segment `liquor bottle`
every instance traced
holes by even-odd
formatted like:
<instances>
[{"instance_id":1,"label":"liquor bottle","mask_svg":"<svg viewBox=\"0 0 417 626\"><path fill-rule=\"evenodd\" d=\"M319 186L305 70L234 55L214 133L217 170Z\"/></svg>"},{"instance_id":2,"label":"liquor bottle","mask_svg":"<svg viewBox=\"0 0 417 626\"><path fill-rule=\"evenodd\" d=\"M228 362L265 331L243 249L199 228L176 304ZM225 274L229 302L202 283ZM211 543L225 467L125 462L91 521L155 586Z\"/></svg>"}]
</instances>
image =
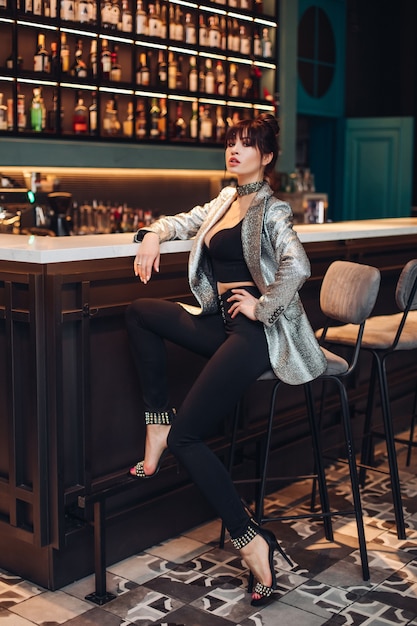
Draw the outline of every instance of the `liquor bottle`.
<instances>
[{"instance_id":1,"label":"liquor bottle","mask_svg":"<svg viewBox=\"0 0 417 626\"><path fill-rule=\"evenodd\" d=\"M191 139L197 139L198 137L198 103L195 99L192 103L192 113L190 121L190 131L189 129Z\"/></svg>"},{"instance_id":2,"label":"liquor bottle","mask_svg":"<svg viewBox=\"0 0 417 626\"><path fill-rule=\"evenodd\" d=\"M50 73L50 58L48 53L45 47L45 35L41 33L38 35L37 46L36 51L34 55L34 72L41 72Z\"/></svg>"},{"instance_id":3,"label":"liquor bottle","mask_svg":"<svg viewBox=\"0 0 417 626\"><path fill-rule=\"evenodd\" d=\"M160 110L159 119L158 121L159 137L161 140L165 140L167 135L167 107L165 98L161 98L159 106Z\"/></svg>"},{"instance_id":4,"label":"liquor bottle","mask_svg":"<svg viewBox=\"0 0 417 626\"><path fill-rule=\"evenodd\" d=\"M43 120L42 101L41 88L37 87L33 89L33 94L30 107L30 119L31 129L36 132L42 132L43 128Z\"/></svg>"},{"instance_id":5,"label":"liquor bottle","mask_svg":"<svg viewBox=\"0 0 417 626\"><path fill-rule=\"evenodd\" d=\"M238 0L229 0L228 2L228 6L232 8L237 8L238 6Z\"/></svg>"},{"instance_id":6,"label":"liquor bottle","mask_svg":"<svg viewBox=\"0 0 417 626\"><path fill-rule=\"evenodd\" d=\"M272 53L272 43L269 36L269 32L268 28L264 28L262 32L262 56L265 58L272 58L273 54Z\"/></svg>"},{"instance_id":7,"label":"liquor bottle","mask_svg":"<svg viewBox=\"0 0 417 626\"><path fill-rule=\"evenodd\" d=\"M74 21L75 19L75 4L74 0L61 0L61 7L60 14L61 20L70 21Z\"/></svg>"},{"instance_id":8,"label":"liquor bottle","mask_svg":"<svg viewBox=\"0 0 417 626\"><path fill-rule=\"evenodd\" d=\"M143 52L139 56L139 64L136 73L136 81L138 85L145 86L150 86L150 72L147 59L147 54Z\"/></svg>"},{"instance_id":9,"label":"liquor bottle","mask_svg":"<svg viewBox=\"0 0 417 626\"><path fill-rule=\"evenodd\" d=\"M98 135L97 112L97 96L96 92L92 92L92 102L88 108L89 128L89 135Z\"/></svg>"},{"instance_id":10,"label":"liquor bottle","mask_svg":"<svg viewBox=\"0 0 417 626\"><path fill-rule=\"evenodd\" d=\"M133 102L131 100L128 104L126 118L123 122L123 135L130 137L132 137L133 133L134 123L133 106Z\"/></svg>"},{"instance_id":11,"label":"liquor bottle","mask_svg":"<svg viewBox=\"0 0 417 626\"><path fill-rule=\"evenodd\" d=\"M57 4L58 0L49 0L49 15L48 15L50 18L55 19L57 16Z\"/></svg>"},{"instance_id":12,"label":"liquor bottle","mask_svg":"<svg viewBox=\"0 0 417 626\"><path fill-rule=\"evenodd\" d=\"M173 138L180 140L186 138L186 132L187 126L185 121L183 117L182 106L182 102L178 102L176 109L176 114L175 119L173 125Z\"/></svg>"},{"instance_id":13,"label":"liquor bottle","mask_svg":"<svg viewBox=\"0 0 417 626\"><path fill-rule=\"evenodd\" d=\"M251 40L248 34L246 27L242 24L239 28L240 50L239 50L242 55L249 56L251 53Z\"/></svg>"},{"instance_id":14,"label":"liquor bottle","mask_svg":"<svg viewBox=\"0 0 417 626\"><path fill-rule=\"evenodd\" d=\"M213 122L211 117L210 108L209 106L205 106L204 109L201 121L200 133L200 137L202 141L212 141L213 137Z\"/></svg>"},{"instance_id":15,"label":"liquor bottle","mask_svg":"<svg viewBox=\"0 0 417 626\"><path fill-rule=\"evenodd\" d=\"M252 98L256 100L260 98L261 82L262 72L257 65L253 63L251 67L251 71L250 74L252 82Z\"/></svg>"},{"instance_id":16,"label":"liquor bottle","mask_svg":"<svg viewBox=\"0 0 417 626\"><path fill-rule=\"evenodd\" d=\"M164 4L161 9L161 33L160 37L165 40L167 36L167 9L165 4Z\"/></svg>"},{"instance_id":17,"label":"liquor bottle","mask_svg":"<svg viewBox=\"0 0 417 626\"><path fill-rule=\"evenodd\" d=\"M24 5L24 12L28 14L32 14L33 12L33 0L25 0Z\"/></svg>"},{"instance_id":18,"label":"liquor bottle","mask_svg":"<svg viewBox=\"0 0 417 626\"><path fill-rule=\"evenodd\" d=\"M170 2L169 7L169 37L171 40L175 40L176 28L175 23L175 19L174 8L172 4Z\"/></svg>"},{"instance_id":19,"label":"liquor bottle","mask_svg":"<svg viewBox=\"0 0 417 626\"><path fill-rule=\"evenodd\" d=\"M232 97L238 97L239 95L239 84L237 78L237 67L235 63L231 63L230 66L229 72L228 95Z\"/></svg>"},{"instance_id":20,"label":"liquor bottle","mask_svg":"<svg viewBox=\"0 0 417 626\"><path fill-rule=\"evenodd\" d=\"M182 12L178 4L175 9L174 34L175 32L174 40L183 42L184 40L184 27L182 19Z\"/></svg>"},{"instance_id":21,"label":"liquor bottle","mask_svg":"<svg viewBox=\"0 0 417 626\"><path fill-rule=\"evenodd\" d=\"M118 60L118 46L114 43L113 48L111 55L111 61L110 80L113 81L120 82L122 75L121 66Z\"/></svg>"},{"instance_id":22,"label":"liquor bottle","mask_svg":"<svg viewBox=\"0 0 417 626\"><path fill-rule=\"evenodd\" d=\"M90 74L93 79L97 76L97 69L98 71L97 62L97 40L92 38L90 46L89 61L89 70Z\"/></svg>"},{"instance_id":23,"label":"liquor bottle","mask_svg":"<svg viewBox=\"0 0 417 626\"><path fill-rule=\"evenodd\" d=\"M217 106L216 111L216 121L215 132L216 142L223 143L225 139L226 129L226 125L225 121L223 117L222 106Z\"/></svg>"},{"instance_id":24,"label":"liquor bottle","mask_svg":"<svg viewBox=\"0 0 417 626\"><path fill-rule=\"evenodd\" d=\"M199 20L199 45L202 46L207 46L208 44L208 33L206 25L204 20L204 16L200 13Z\"/></svg>"},{"instance_id":25,"label":"liquor bottle","mask_svg":"<svg viewBox=\"0 0 417 626\"><path fill-rule=\"evenodd\" d=\"M182 68L183 58L180 54L178 57L177 63L176 80L176 89L180 89L179 90L183 88L183 75Z\"/></svg>"},{"instance_id":26,"label":"liquor bottle","mask_svg":"<svg viewBox=\"0 0 417 626\"><path fill-rule=\"evenodd\" d=\"M3 104L4 93L0 93L0 131L4 131L8 129L7 114L7 105Z\"/></svg>"},{"instance_id":27,"label":"liquor bottle","mask_svg":"<svg viewBox=\"0 0 417 626\"><path fill-rule=\"evenodd\" d=\"M86 134L88 131L88 116L87 109L84 102L81 92L79 92L76 98L76 102L73 114L72 124L73 132L76 134Z\"/></svg>"},{"instance_id":28,"label":"liquor bottle","mask_svg":"<svg viewBox=\"0 0 417 626\"><path fill-rule=\"evenodd\" d=\"M234 19L232 23L232 27L231 34L232 32L231 40L231 44L229 47L232 51L237 52L239 52L240 48L239 30L239 26L237 20Z\"/></svg>"},{"instance_id":29,"label":"liquor bottle","mask_svg":"<svg viewBox=\"0 0 417 626\"><path fill-rule=\"evenodd\" d=\"M251 0L240 0L240 8L246 10L252 10L252 6Z\"/></svg>"},{"instance_id":30,"label":"liquor bottle","mask_svg":"<svg viewBox=\"0 0 417 626\"><path fill-rule=\"evenodd\" d=\"M196 57L191 55L189 63L188 84L188 90L194 93L198 91L198 73L196 63Z\"/></svg>"},{"instance_id":31,"label":"liquor bottle","mask_svg":"<svg viewBox=\"0 0 417 626\"><path fill-rule=\"evenodd\" d=\"M105 112L103 118L103 130L104 134L111 135L113 136L119 134L121 127L119 119L116 99L110 99L106 104Z\"/></svg>"},{"instance_id":32,"label":"liquor bottle","mask_svg":"<svg viewBox=\"0 0 417 626\"><path fill-rule=\"evenodd\" d=\"M139 99L137 103L135 126L136 126L136 135L137 139L145 139L147 135L147 122L145 108L145 104L143 99Z\"/></svg>"},{"instance_id":33,"label":"liquor bottle","mask_svg":"<svg viewBox=\"0 0 417 626\"><path fill-rule=\"evenodd\" d=\"M220 48L220 32L218 24L218 16L211 16L209 19L208 42L208 46L212 48Z\"/></svg>"},{"instance_id":34,"label":"liquor bottle","mask_svg":"<svg viewBox=\"0 0 417 626\"><path fill-rule=\"evenodd\" d=\"M215 76L215 90L218 95L226 95L226 76L224 70L222 61L219 58L216 63Z\"/></svg>"},{"instance_id":35,"label":"liquor bottle","mask_svg":"<svg viewBox=\"0 0 417 626\"><path fill-rule=\"evenodd\" d=\"M119 4L119 0L112 0L111 11L110 28L113 30L117 30L119 27L120 22L121 24L121 9Z\"/></svg>"},{"instance_id":36,"label":"liquor bottle","mask_svg":"<svg viewBox=\"0 0 417 626\"><path fill-rule=\"evenodd\" d=\"M105 39L102 40L101 59L101 66L102 78L106 80L110 79L111 65L111 55L110 51L108 47L108 41Z\"/></svg>"},{"instance_id":37,"label":"liquor bottle","mask_svg":"<svg viewBox=\"0 0 417 626\"><path fill-rule=\"evenodd\" d=\"M174 53L170 51L169 53L168 62L168 88L170 89L174 89L176 88L177 80L177 61L176 61Z\"/></svg>"},{"instance_id":38,"label":"liquor bottle","mask_svg":"<svg viewBox=\"0 0 417 626\"><path fill-rule=\"evenodd\" d=\"M79 0L78 3L76 15L76 20L81 23L88 23L89 21L89 9L88 0Z\"/></svg>"},{"instance_id":39,"label":"liquor bottle","mask_svg":"<svg viewBox=\"0 0 417 626\"><path fill-rule=\"evenodd\" d=\"M220 47L223 51L227 49L227 32L226 23L226 19L223 15L220 20Z\"/></svg>"},{"instance_id":40,"label":"liquor bottle","mask_svg":"<svg viewBox=\"0 0 417 626\"><path fill-rule=\"evenodd\" d=\"M70 50L67 41L65 32L61 32L60 58L61 66L61 72L64 74L68 74L70 67Z\"/></svg>"},{"instance_id":41,"label":"liquor bottle","mask_svg":"<svg viewBox=\"0 0 417 626\"><path fill-rule=\"evenodd\" d=\"M47 129L50 131L55 132L58 130L62 129L63 122L64 116L64 111L63 106L59 102L58 90L54 89L53 93L52 104L52 109L49 110L47 114Z\"/></svg>"},{"instance_id":42,"label":"liquor bottle","mask_svg":"<svg viewBox=\"0 0 417 626\"><path fill-rule=\"evenodd\" d=\"M152 98L150 112L150 139L159 139L159 123L160 109L157 98Z\"/></svg>"},{"instance_id":43,"label":"liquor bottle","mask_svg":"<svg viewBox=\"0 0 417 626\"><path fill-rule=\"evenodd\" d=\"M74 62L71 69L71 75L78 78L87 78L87 66L85 62L82 57L83 57L83 47L82 40L78 38L76 45L75 53L74 58Z\"/></svg>"},{"instance_id":44,"label":"liquor bottle","mask_svg":"<svg viewBox=\"0 0 417 626\"><path fill-rule=\"evenodd\" d=\"M58 43L54 40L51 44L50 68L51 73L54 78L59 78L61 71L61 60L58 51Z\"/></svg>"},{"instance_id":45,"label":"liquor bottle","mask_svg":"<svg viewBox=\"0 0 417 626\"><path fill-rule=\"evenodd\" d=\"M148 35L152 37L160 37L161 25L160 15L156 13L155 6L152 2L148 6Z\"/></svg>"},{"instance_id":46,"label":"liquor bottle","mask_svg":"<svg viewBox=\"0 0 417 626\"><path fill-rule=\"evenodd\" d=\"M254 35L253 46L253 52L255 56L262 56L262 45L260 36L258 31L255 31Z\"/></svg>"},{"instance_id":47,"label":"liquor bottle","mask_svg":"<svg viewBox=\"0 0 417 626\"><path fill-rule=\"evenodd\" d=\"M207 58L205 62L205 92L208 94L214 94L215 92L215 79L214 74L212 68L212 62L210 58Z\"/></svg>"},{"instance_id":48,"label":"liquor bottle","mask_svg":"<svg viewBox=\"0 0 417 626\"><path fill-rule=\"evenodd\" d=\"M19 131L25 130L27 122L26 114L25 99L25 95L18 93L17 96L17 126Z\"/></svg>"},{"instance_id":49,"label":"liquor bottle","mask_svg":"<svg viewBox=\"0 0 417 626\"><path fill-rule=\"evenodd\" d=\"M161 87L165 87L167 83L167 66L166 59L164 51L160 50L158 53L157 75L158 77L158 85Z\"/></svg>"},{"instance_id":50,"label":"liquor bottle","mask_svg":"<svg viewBox=\"0 0 417 626\"><path fill-rule=\"evenodd\" d=\"M128 0L123 0L122 5L122 15L121 30L124 32L133 32L133 21L132 14L130 10Z\"/></svg>"},{"instance_id":51,"label":"liquor bottle","mask_svg":"<svg viewBox=\"0 0 417 626\"><path fill-rule=\"evenodd\" d=\"M112 5L111 0L103 0L101 7L101 24L104 29L109 29L111 28L112 20Z\"/></svg>"},{"instance_id":52,"label":"liquor bottle","mask_svg":"<svg viewBox=\"0 0 417 626\"><path fill-rule=\"evenodd\" d=\"M89 0L88 3L89 20L90 24L91 24L95 25L97 21L97 4L96 0Z\"/></svg>"},{"instance_id":53,"label":"liquor bottle","mask_svg":"<svg viewBox=\"0 0 417 626\"><path fill-rule=\"evenodd\" d=\"M7 0L0 0L0 10L7 10L8 6L7 4ZM6 129L7 127L7 118L6 120ZM3 94L1 94L2 100L3 98ZM7 106L6 105L1 105L6 107L7 110Z\"/></svg>"},{"instance_id":54,"label":"liquor bottle","mask_svg":"<svg viewBox=\"0 0 417 626\"><path fill-rule=\"evenodd\" d=\"M197 41L196 40L196 28L194 22L193 22L191 13L186 13L185 20L185 43L191 45L196 45Z\"/></svg>"},{"instance_id":55,"label":"liquor bottle","mask_svg":"<svg viewBox=\"0 0 417 626\"><path fill-rule=\"evenodd\" d=\"M137 0L136 21L136 33L139 35L147 35L147 16L143 8L143 4L142 0Z\"/></svg>"},{"instance_id":56,"label":"liquor bottle","mask_svg":"<svg viewBox=\"0 0 417 626\"><path fill-rule=\"evenodd\" d=\"M33 10L33 14L36 15L42 15L42 0L33 0L32 4Z\"/></svg>"}]
</instances>

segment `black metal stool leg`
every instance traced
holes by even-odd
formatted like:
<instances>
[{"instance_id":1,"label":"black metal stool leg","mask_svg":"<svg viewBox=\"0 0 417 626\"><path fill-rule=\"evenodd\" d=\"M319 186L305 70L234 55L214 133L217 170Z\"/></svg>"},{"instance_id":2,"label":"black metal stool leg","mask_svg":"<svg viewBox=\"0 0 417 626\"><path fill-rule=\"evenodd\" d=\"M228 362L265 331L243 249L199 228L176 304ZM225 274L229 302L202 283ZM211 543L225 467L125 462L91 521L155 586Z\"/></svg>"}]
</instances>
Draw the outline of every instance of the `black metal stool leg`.
<instances>
[{"instance_id":1,"label":"black metal stool leg","mask_svg":"<svg viewBox=\"0 0 417 626\"><path fill-rule=\"evenodd\" d=\"M318 422L314 407L314 403L311 383L305 383L304 388L308 415L312 439L315 471L317 477L313 479L315 484L317 479L319 489L319 493L321 508L323 515L323 521L326 539L333 542L333 534L332 523L330 513L330 506L322 454L321 445L321 441Z\"/></svg>"},{"instance_id":2,"label":"black metal stool leg","mask_svg":"<svg viewBox=\"0 0 417 626\"><path fill-rule=\"evenodd\" d=\"M362 487L365 486L367 466L371 464L371 459L373 450L372 431L372 419L374 403L377 366L375 360L379 357L373 356L371 371L368 389L368 395L363 430L359 474L359 482Z\"/></svg>"},{"instance_id":3,"label":"black metal stool leg","mask_svg":"<svg viewBox=\"0 0 417 626\"><path fill-rule=\"evenodd\" d=\"M339 393L341 402L342 416L344 427L347 453L352 491L353 500L356 523L358 536L359 548L361 559L363 578L366 581L370 579L369 565L368 561L362 509L358 476L350 418L349 404L346 389L339 379L335 378L335 381L339 389Z\"/></svg>"},{"instance_id":4,"label":"black metal stool leg","mask_svg":"<svg viewBox=\"0 0 417 626\"><path fill-rule=\"evenodd\" d=\"M384 356L382 362L378 359L378 374L381 393L381 399L382 411L388 459L394 510L395 515L398 539L405 539L406 535L400 483L394 435L390 405L386 368L386 360Z\"/></svg>"}]
</instances>

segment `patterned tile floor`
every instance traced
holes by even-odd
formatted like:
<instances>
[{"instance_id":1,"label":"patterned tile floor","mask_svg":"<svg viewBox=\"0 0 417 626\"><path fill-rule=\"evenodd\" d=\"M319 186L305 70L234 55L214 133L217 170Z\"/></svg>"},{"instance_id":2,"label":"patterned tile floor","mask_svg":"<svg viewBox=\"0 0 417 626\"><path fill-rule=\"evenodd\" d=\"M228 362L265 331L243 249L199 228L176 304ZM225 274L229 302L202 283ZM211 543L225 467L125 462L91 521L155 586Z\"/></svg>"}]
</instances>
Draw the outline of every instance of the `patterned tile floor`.
<instances>
[{"instance_id":1,"label":"patterned tile floor","mask_svg":"<svg viewBox=\"0 0 417 626\"><path fill-rule=\"evenodd\" d=\"M0 569L0 626L54 626L62 623L68 626L129 626L133 624L145 626L276 626L282 624L301 626L350 626L417 625L417 450L410 468L405 468L405 454L400 448L398 455L402 481L407 531L407 540L398 541L392 522L393 516L387 476L374 472L370 473L363 495L363 502L371 577L369 582L363 582L357 545L355 523L348 518L337 518L334 523L335 537L331 543L324 538L321 523L309 520L270 523L294 563L293 569L277 554L275 558L278 586L272 602L261 610L250 606L250 596L246 593L247 570L228 542L223 550L218 548L220 525L217 520L192 530L109 567L107 574L107 589L117 597L101 607L86 600L85 596L94 590L94 577L90 576L55 592L48 591ZM296 506L307 509L311 483L305 482L290 486L268 498L268 509ZM345 465L335 465L329 472L332 504L340 508L348 503L350 496ZM380 463L385 465L385 458L381 454Z\"/></svg>"}]
</instances>

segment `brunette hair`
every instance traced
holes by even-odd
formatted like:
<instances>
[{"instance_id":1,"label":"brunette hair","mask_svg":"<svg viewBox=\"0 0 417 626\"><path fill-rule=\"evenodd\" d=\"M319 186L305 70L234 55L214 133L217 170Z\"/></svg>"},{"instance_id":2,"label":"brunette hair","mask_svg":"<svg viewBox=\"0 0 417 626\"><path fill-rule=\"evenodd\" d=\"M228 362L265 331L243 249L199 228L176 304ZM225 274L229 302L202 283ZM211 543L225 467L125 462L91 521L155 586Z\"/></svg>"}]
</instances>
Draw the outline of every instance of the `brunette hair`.
<instances>
[{"instance_id":1,"label":"brunette hair","mask_svg":"<svg viewBox=\"0 0 417 626\"><path fill-rule=\"evenodd\" d=\"M225 138L225 147L231 141L245 137L249 138L251 144L257 148L262 156L266 154L273 154L271 161L265 167L264 174L265 178L273 189L276 190L277 184L277 177L275 171L275 166L277 161L279 149L278 144L278 137L280 129L277 120L272 114L264 113L253 119L247 119L241 120L232 126L228 127Z\"/></svg>"}]
</instances>

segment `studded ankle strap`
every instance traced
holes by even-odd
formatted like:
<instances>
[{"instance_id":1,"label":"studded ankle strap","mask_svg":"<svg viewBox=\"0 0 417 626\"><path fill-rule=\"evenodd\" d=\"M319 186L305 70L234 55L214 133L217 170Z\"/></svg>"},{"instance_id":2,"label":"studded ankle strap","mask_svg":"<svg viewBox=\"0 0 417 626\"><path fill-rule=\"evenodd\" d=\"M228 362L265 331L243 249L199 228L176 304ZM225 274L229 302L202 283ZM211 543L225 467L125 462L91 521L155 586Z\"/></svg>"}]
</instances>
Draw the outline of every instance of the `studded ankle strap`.
<instances>
[{"instance_id":1,"label":"studded ankle strap","mask_svg":"<svg viewBox=\"0 0 417 626\"><path fill-rule=\"evenodd\" d=\"M176 412L175 409L171 409L163 412L155 412L145 411L145 425L151 424L155 424L170 425L172 422Z\"/></svg>"},{"instance_id":2,"label":"studded ankle strap","mask_svg":"<svg viewBox=\"0 0 417 626\"><path fill-rule=\"evenodd\" d=\"M239 537L235 538L231 538L231 541L234 547L239 550L247 545L258 533L255 525L249 524L244 534Z\"/></svg>"}]
</instances>

